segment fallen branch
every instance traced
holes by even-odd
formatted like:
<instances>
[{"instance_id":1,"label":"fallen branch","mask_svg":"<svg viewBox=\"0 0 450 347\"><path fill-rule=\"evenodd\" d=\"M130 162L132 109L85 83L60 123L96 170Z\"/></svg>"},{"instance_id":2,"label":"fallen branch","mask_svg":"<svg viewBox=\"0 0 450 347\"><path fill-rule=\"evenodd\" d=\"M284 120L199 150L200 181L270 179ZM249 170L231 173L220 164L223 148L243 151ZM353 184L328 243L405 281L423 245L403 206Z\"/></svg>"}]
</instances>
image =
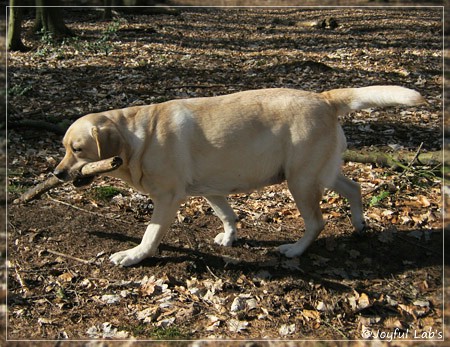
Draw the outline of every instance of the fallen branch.
<instances>
[{"instance_id":1,"label":"fallen branch","mask_svg":"<svg viewBox=\"0 0 450 347\"><path fill-rule=\"evenodd\" d=\"M99 174L106 173L112 171L116 169L122 165L122 159L119 157L113 157L111 158L95 162L85 164L81 169L80 174L77 178L84 177L91 177ZM44 193L66 182L57 178L56 176L51 176L45 181L30 189L12 202L15 204L28 202L40 196Z\"/></svg>"},{"instance_id":2,"label":"fallen branch","mask_svg":"<svg viewBox=\"0 0 450 347\"><path fill-rule=\"evenodd\" d=\"M443 160L443 151L436 151L423 153L415 152L399 152L390 154L378 151L368 152L359 152L350 150L346 150L343 155L343 161L350 161L362 163L373 163L385 167L389 167L394 169L399 167L407 170L412 165L417 165L434 166L442 164Z\"/></svg>"}]
</instances>

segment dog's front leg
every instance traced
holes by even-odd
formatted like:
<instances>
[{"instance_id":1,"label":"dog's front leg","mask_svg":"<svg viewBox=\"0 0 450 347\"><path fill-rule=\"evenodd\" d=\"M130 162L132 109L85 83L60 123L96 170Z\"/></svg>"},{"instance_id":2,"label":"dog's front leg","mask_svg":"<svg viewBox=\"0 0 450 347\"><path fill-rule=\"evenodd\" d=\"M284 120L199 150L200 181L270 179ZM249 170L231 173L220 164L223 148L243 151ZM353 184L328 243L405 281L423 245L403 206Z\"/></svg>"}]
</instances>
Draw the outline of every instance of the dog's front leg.
<instances>
[{"instance_id":1,"label":"dog's front leg","mask_svg":"<svg viewBox=\"0 0 450 347\"><path fill-rule=\"evenodd\" d=\"M173 221L180 204L181 199L173 199L165 198L163 199L154 200L154 205L155 207L151 221L147 228L140 244L133 248L123 251L115 253L110 257L110 261L116 265L125 266L130 266L139 263L144 259L152 256L156 254L159 245L163 237Z\"/></svg>"}]
</instances>

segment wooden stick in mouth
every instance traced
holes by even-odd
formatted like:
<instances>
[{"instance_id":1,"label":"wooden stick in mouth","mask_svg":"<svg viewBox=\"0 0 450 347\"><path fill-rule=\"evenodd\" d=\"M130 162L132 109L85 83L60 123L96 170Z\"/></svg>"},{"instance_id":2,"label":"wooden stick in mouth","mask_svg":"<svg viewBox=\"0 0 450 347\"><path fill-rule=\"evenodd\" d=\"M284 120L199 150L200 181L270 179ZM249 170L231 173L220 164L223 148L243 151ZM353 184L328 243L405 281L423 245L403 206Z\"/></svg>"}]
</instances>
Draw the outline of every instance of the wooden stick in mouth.
<instances>
[{"instance_id":1,"label":"wooden stick in mouth","mask_svg":"<svg viewBox=\"0 0 450 347\"><path fill-rule=\"evenodd\" d=\"M115 170L122 165L123 161L121 158L116 156L111 158L85 164L80 170L80 174L74 177L74 181L85 178L91 178L97 175L109 172ZM28 191L22 194L19 198L14 200L13 203L15 204L28 202L40 196L44 193L66 182L57 178L56 176L52 176L48 178L48 179L34 187L29 189Z\"/></svg>"}]
</instances>

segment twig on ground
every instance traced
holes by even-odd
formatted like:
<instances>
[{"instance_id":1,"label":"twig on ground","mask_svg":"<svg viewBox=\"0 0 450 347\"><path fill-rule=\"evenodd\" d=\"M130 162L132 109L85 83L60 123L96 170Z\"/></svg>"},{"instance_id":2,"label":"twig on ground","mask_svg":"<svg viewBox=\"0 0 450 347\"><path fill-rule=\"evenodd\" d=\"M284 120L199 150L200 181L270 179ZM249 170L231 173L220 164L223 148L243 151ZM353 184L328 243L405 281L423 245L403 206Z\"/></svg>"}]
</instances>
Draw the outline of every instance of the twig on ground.
<instances>
[{"instance_id":1,"label":"twig on ground","mask_svg":"<svg viewBox=\"0 0 450 347\"><path fill-rule=\"evenodd\" d=\"M20 274L17 268L17 266L16 265L14 269L16 274L17 279L23 290L25 295L30 292L29 288L27 287Z\"/></svg>"},{"instance_id":2,"label":"twig on ground","mask_svg":"<svg viewBox=\"0 0 450 347\"><path fill-rule=\"evenodd\" d=\"M217 84L197 84L199 85L191 84L185 84L187 85L182 85L168 86L164 88L167 90L175 89L188 88L211 88L215 88L228 87L231 85Z\"/></svg>"},{"instance_id":3,"label":"twig on ground","mask_svg":"<svg viewBox=\"0 0 450 347\"><path fill-rule=\"evenodd\" d=\"M54 198L48 194L48 197L51 201L67 206L86 213L94 215L98 217L106 218L111 219L115 221L121 222L127 224L134 224L126 220L112 218L102 213L95 212L87 210L77 206L71 204Z\"/></svg>"},{"instance_id":4,"label":"twig on ground","mask_svg":"<svg viewBox=\"0 0 450 347\"><path fill-rule=\"evenodd\" d=\"M421 142L414 156L409 162L408 164L401 174L400 177L404 176L411 168L414 163L419 157L420 152L423 145L423 142Z\"/></svg>"},{"instance_id":5,"label":"twig on ground","mask_svg":"<svg viewBox=\"0 0 450 347\"><path fill-rule=\"evenodd\" d=\"M221 277L219 277L213 273L213 272L208 265L205 264L206 268L211 275L217 280L221 279L219 278Z\"/></svg>"},{"instance_id":6,"label":"twig on ground","mask_svg":"<svg viewBox=\"0 0 450 347\"><path fill-rule=\"evenodd\" d=\"M77 206L71 204L54 198L49 195L48 194L48 198L52 201L63 205L68 206L77 210L90 214L97 216L101 216L103 217L104 215L99 213L87 210Z\"/></svg>"},{"instance_id":7,"label":"twig on ground","mask_svg":"<svg viewBox=\"0 0 450 347\"><path fill-rule=\"evenodd\" d=\"M66 254L56 251L51 250L49 249L45 249L46 252L59 256L74 260L88 265L93 263L93 261L91 261L79 258Z\"/></svg>"}]
</instances>

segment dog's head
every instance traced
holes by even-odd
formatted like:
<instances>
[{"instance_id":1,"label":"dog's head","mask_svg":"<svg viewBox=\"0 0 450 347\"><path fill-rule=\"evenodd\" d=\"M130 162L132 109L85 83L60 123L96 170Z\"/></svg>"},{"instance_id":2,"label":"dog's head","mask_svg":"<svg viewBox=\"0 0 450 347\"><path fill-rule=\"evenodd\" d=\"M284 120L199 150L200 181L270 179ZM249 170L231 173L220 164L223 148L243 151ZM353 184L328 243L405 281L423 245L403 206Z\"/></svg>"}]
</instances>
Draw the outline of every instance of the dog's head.
<instances>
[{"instance_id":1,"label":"dog's head","mask_svg":"<svg viewBox=\"0 0 450 347\"><path fill-rule=\"evenodd\" d=\"M67 153L54 171L54 175L60 179L67 181L73 179L74 185L78 187L90 184L95 177L80 177L81 173L81 169L85 164L112 157L120 154L121 143L121 139L116 127L112 121L104 115L98 114L90 114L75 121L68 129L63 139L63 144Z\"/></svg>"}]
</instances>

